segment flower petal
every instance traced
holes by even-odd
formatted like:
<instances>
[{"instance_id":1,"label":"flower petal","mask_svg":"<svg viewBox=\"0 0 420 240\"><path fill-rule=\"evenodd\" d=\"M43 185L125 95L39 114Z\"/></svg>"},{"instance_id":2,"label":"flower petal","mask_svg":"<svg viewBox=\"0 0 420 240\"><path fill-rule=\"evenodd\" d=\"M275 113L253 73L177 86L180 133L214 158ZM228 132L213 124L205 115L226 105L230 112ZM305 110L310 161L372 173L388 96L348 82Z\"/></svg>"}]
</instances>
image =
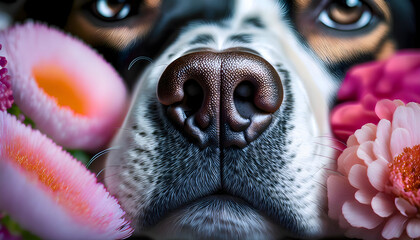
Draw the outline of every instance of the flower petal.
<instances>
[{"instance_id":1,"label":"flower petal","mask_svg":"<svg viewBox=\"0 0 420 240\"><path fill-rule=\"evenodd\" d=\"M354 147L349 147L345 149L339 157L337 161L337 170L341 173L347 175L353 165L358 164L363 164L363 161L357 157L357 152L358 146L352 146Z\"/></svg>"},{"instance_id":2,"label":"flower petal","mask_svg":"<svg viewBox=\"0 0 420 240\"><path fill-rule=\"evenodd\" d=\"M373 211L378 215L382 217L389 217L396 209L393 198L387 194L383 193L384 192L380 192L374 197L373 198L371 203Z\"/></svg>"},{"instance_id":3,"label":"flower petal","mask_svg":"<svg viewBox=\"0 0 420 240\"><path fill-rule=\"evenodd\" d=\"M376 195L377 191L376 189L372 187L367 176L367 167L360 164L356 164L350 169L348 177L350 184L357 189L360 189L355 193L355 197L360 203L365 204L370 204L372 198Z\"/></svg>"},{"instance_id":4,"label":"flower petal","mask_svg":"<svg viewBox=\"0 0 420 240\"><path fill-rule=\"evenodd\" d=\"M368 166L368 170L367 174L368 174L369 181L372 185L375 188L379 191L384 191L385 185L388 182L389 174L388 162L382 159L377 159L377 160L373 162Z\"/></svg>"},{"instance_id":5,"label":"flower petal","mask_svg":"<svg viewBox=\"0 0 420 240\"><path fill-rule=\"evenodd\" d=\"M4 43L5 55L9 60L8 69L13 82L12 86L15 103L25 115L34 121L37 128L50 137L60 145L67 148L80 149L95 151L108 143L121 123L127 106L127 91L123 81L115 69L90 47L81 41L58 30L39 23L29 22L22 25L17 25L4 31L0 32L0 42Z\"/></svg>"},{"instance_id":6,"label":"flower petal","mask_svg":"<svg viewBox=\"0 0 420 240\"><path fill-rule=\"evenodd\" d=\"M363 204L370 204L372 200L376 193L376 191L371 191L364 189L362 190L358 190L355 194L355 199L359 202ZM374 190L376 189L370 188Z\"/></svg>"},{"instance_id":7,"label":"flower petal","mask_svg":"<svg viewBox=\"0 0 420 240\"><path fill-rule=\"evenodd\" d=\"M328 207L329 208L328 215L333 219L339 219L339 216L342 215L342 207L345 201L352 199L355 191L353 187L352 188L347 179L342 176L335 175L331 175L327 180Z\"/></svg>"},{"instance_id":8,"label":"flower petal","mask_svg":"<svg viewBox=\"0 0 420 240\"><path fill-rule=\"evenodd\" d=\"M354 227L361 227L369 229L372 229L376 227L381 223L383 219L374 213L370 206L368 205L361 204L354 200L352 201L348 201L343 204L343 209L342 207L343 214L346 220Z\"/></svg>"},{"instance_id":9,"label":"flower petal","mask_svg":"<svg viewBox=\"0 0 420 240\"><path fill-rule=\"evenodd\" d=\"M402 215L407 217L412 216L417 213L417 208L411 204L406 200L402 198L395 198L395 205Z\"/></svg>"},{"instance_id":10,"label":"flower petal","mask_svg":"<svg viewBox=\"0 0 420 240\"><path fill-rule=\"evenodd\" d=\"M403 149L407 147L412 147L411 140L410 132L403 128L398 128L393 130L391 137L390 146L391 150L392 158L394 158L403 152Z\"/></svg>"},{"instance_id":11,"label":"flower petal","mask_svg":"<svg viewBox=\"0 0 420 240\"><path fill-rule=\"evenodd\" d=\"M408 127L406 127L411 133L412 145L416 145L420 144L420 126L418 123L418 119L420 119L420 104L412 102L411 102L406 105L406 106L412 110L408 122Z\"/></svg>"},{"instance_id":12,"label":"flower petal","mask_svg":"<svg viewBox=\"0 0 420 240\"><path fill-rule=\"evenodd\" d=\"M403 216L399 214L396 214L387 221L382 232L382 236L386 239L399 238L405 229L405 226L407 221L407 217Z\"/></svg>"},{"instance_id":13,"label":"flower petal","mask_svg":"<svg viewBox=\"0 0 420 240\"><path fill-rule=\"evenodd\" d=\"M398 106L404 105L404 103L402 101L398 100L392 101L388 99L379 100L375 108L375 111L377 115L380 119L385 119L390 121L393 119L393 115L395 111Z\"/></svg>"},{"instance_id":14,"label":"flower petal","mask_svg":"<svg viewBox=\"0 0 420 240\"><path fill-rule=\"evenodd\" d=\"M359 144L356 137L355 137L353 133L348 139L346 145L348 146L346 147L351 147L356 145L360 145Z\"/></svg>"},{"instance_id":15,"label":"flower petal","mask_svg":"<svg viewBox=\"0 0 420 240\"><path fill-rule=\"evenodd\" d=\"M373 162L376 158L376 157L373 151L374 147L374 142L372 141L367 141L363 143L362 143L357 150L357 156L365 162L366 164L367 165Z\"/></svg>"},{"instance_id":16,"label":"flower petal","mask_svg":"<svg viewBox=\"0 0 420 240\"><path fill-rule=\"evenodd\" d=\"M356 188L359 189L365 189L369 187L369 182L367 176L367 167L360 164L354 164L356 165L352 166L349 172L348 178L351 185ZM365 185L368 184L368 186Z\"/></svg>"},{"instance_id":17,"label":"flower petal","mask_svg":"<svg viewBox=\"0 0 420 240\"><path fill-rule=\"evenodd\" d=\"M391 122L385 119L383 119L378 123L377 132L377 137L375 141L375 146L374 144L373 150L377 158L381 158L386 159L389 161L392 159L389 144L390 146L391 132L392 134L391 126Z\"/></svg>"},{"instance_id":18,"label":"flower petal","mask_svg":"<svg viewBox=\"0 0 420 240\"><path fill-rule=\"evenodd\" d=\"M103 239L127 237L132 233L127 221L123 218L124 214L116 199L109 195L104 186L96 181L95 175L90 172L78 161L72 157L44 135L22 124L15 117L0 111L0 210L8 213L12 218L17 220L25 229L37 234L40 238L53 239Z\"/></svg>"},{"instance_id":19,"label":"flower petal","mask_svg":"<svg viewBox=\"0 0 420 240\"><path fill-rule=\"evenodd\" d=\"M418 218L414 218L416 219L411 219L408 223L406 229L408 236L412 238L420 238L420 219Z\"/></svg>"},{"instance_id":20,"label":"flower petal","mask_svg":"<svg viewBox=\"0 0 420 240\"><path fill-rule=\"evenodd\" d=\"M374 141L376 137L376 125L372 124L373 123L369 123L362 126L361 129L357 130L354 134L356 137L359 143L362 144L368 141Z\"/></svg>"}]
</instances>

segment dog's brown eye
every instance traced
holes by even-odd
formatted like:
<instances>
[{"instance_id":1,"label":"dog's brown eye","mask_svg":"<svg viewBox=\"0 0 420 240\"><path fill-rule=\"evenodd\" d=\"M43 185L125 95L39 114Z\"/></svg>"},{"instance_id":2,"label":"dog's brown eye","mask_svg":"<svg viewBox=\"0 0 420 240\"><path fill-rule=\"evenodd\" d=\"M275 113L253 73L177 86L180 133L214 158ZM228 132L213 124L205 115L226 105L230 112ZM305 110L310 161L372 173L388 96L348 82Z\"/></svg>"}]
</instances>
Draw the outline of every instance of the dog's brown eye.
<instances>
[{"instance_id":1,"label":"dog's brown eye","mask_svg":"<svg viewBox=\"0 0 420 240\"><path fill-rule=\"evenodd\" d=\"M95 14L96 14L102 19L111 21L114 20L121 20L125 18L129 15L132 10L132 7L130 2L123 0L98 0L92 5Z\"/></svg>"},{"instance_id":2,"label":"dog's brown eye","mask_svg":"<svg viewBox=\"0 0 420 240\"><path fill-rule=\"evenodd\" d=\"M335 0L330 2L324 10L320 13L319 17L319 21L326 26L334 29L347 31L356 30L360 29L368 25L371 21L373 16L372 11L367 4L360 0Z\"/></svg>"}]
</instances>

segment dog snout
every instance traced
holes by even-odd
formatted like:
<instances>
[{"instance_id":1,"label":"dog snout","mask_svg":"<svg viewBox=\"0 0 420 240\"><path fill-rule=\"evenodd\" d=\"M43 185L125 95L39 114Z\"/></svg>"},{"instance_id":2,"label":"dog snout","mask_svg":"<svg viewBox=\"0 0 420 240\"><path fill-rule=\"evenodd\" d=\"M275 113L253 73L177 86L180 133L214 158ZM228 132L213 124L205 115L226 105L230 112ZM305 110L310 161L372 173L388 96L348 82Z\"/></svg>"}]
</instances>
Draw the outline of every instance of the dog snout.
<instances>
[{"instance_id":1,"label":"dog snout","mask_svg":"<svg viewBox=\"0 0 420 240\"><path fill-rule=\"evenodd\" d=\"M175 60L165 69L158 83L157 95L160 102L166 108L166 116L179 129L195 143L202 147L213 145L224 147L236 147L243 148L256 139L267 129L272 120L272 114L278 110L283 100L283 89L280 77L271 64L261 57L249 52L232 49L221 52L205 51L190 53Z\"/></svg>"}]
</instances>

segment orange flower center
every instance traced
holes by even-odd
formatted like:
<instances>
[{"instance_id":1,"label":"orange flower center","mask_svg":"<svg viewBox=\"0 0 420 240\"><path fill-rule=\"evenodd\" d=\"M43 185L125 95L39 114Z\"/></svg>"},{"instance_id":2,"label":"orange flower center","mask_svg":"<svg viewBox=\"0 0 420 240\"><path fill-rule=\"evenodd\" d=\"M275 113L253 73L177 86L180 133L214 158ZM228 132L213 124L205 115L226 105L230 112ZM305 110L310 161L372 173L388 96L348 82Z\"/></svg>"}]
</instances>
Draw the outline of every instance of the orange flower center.
<instances>
[{"instance_id":1,"label":"orange flower center","mask_svg":"<svg viewBox=\"0 0 420 240\"><path fill-rule=\"evenodd\" d=\"M77 87L74 80L73 76L63 69L62 67L55 64L47 63L42 63L34 67L32 71L35 80L40 88L61 107L70 108L74 113L84 115L87 113L87 108L85 98L82 93Z\"/></svg>"},{"instance_id":2,"label":"orange flower center","mask_svg":"<svg viewBox=\"0 0 420 240\"><path fill-rule=\"evenodd\" d=\"M394 189L397 194L406 199L420 208L420 197L419 193L420 185L420 145L414 145L416 146L404 148L403 152L394 158L393 162L389 164L390 172L390 179Z\"/></svg>"}]
</instances>

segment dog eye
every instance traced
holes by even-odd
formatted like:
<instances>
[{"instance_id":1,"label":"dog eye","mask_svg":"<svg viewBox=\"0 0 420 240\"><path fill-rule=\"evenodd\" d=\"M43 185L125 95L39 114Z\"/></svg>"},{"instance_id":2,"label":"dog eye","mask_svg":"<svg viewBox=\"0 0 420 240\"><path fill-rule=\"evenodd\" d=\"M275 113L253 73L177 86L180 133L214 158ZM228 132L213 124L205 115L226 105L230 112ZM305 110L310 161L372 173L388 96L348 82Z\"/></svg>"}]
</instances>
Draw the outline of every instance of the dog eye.
<instances>
[{"instance_id":1,"label":"dog eye","mask_svg":"<svg viewBox=\"0 0 420 240\"><path fill-rule=\"evenodd\" d=\"M104 20L111 21L120 20L124 19L128 17L132 10L132 3L124 0L97 0L92 4L93 12L100 18Z\"/></svg>"},{"instance_id":2,"label":"dog eye","mask_svg":"<svg viewBox=\"0 0 420 240\"><path fill-rule=\"evenodd\" d=\"M348 31L357 30L367 26L371 22L373 15L371 8L367 4L360 0L332 0L326 7L319 15L319 21L327 27L339 30Z\"/></svg>"}]
</instances>

